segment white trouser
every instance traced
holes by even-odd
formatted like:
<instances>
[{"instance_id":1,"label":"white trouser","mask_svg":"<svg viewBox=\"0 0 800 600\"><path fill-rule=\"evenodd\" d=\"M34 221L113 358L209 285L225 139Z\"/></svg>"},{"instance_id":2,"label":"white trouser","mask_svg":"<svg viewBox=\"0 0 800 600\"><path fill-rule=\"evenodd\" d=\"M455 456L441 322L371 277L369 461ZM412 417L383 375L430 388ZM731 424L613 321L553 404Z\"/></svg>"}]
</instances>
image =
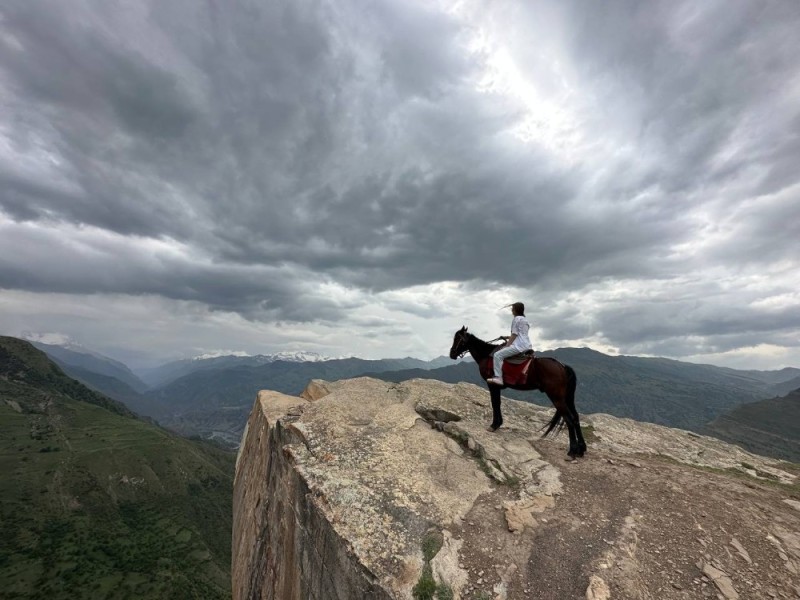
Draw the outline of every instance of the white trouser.
<instances>
[{"instance_id":1,"label":"white trouser","mask_svg":"<svg viewBox=\"0 0 800 600\"><path fill-rule=\"evenodd\" d=\"M523 351L511 346L504 347L496 351L493 356L494 376L502 379L502 365L505 358L521 353Z\"/></svg>"}]
</instances>

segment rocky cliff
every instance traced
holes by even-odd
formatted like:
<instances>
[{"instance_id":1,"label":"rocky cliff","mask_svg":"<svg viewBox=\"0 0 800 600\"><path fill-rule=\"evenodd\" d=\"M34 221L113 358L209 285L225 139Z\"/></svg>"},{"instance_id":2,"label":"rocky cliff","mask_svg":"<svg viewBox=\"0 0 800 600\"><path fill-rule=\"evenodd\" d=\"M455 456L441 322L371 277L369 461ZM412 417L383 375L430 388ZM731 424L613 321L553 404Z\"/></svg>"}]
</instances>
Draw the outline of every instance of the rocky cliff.
<instances>
[{"instance_id":1,"label":"rocky cliff","mask_svg":"<svg viewBox=\"0 0 800 600\"><path fill-rule=\"evenodd\" d=\"M565 462L566 435L542 441L538 434L553 412L530 404L504 399L505 427L493 434L484 430L492 415L487 391L473 385L414 380L399 384L364 378L329 383L313 380L300 398L260 391L244 433L235 476L232 574L234 599L479 598L483 599L660 598L800 598L800 467L753 455L714 439L688 432L596 414L583 417L590 453L576 462Z\"/></svg>"}]
</instances>

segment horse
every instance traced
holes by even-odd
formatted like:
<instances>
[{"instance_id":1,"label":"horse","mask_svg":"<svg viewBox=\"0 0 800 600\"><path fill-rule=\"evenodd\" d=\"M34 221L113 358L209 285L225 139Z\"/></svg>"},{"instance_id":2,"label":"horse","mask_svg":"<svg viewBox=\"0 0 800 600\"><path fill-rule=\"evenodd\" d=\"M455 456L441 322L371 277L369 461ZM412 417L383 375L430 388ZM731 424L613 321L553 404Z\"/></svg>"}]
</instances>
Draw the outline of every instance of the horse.
<instances>
[{"instance_id":1,"label":"horse","mask_svg":"<svg viewBox=\"0 0 800 600\"><path fill-rule=\"evenodd\" d=\"M556 409L555 413L542 437L547 437L554 429L563 427L564 422L568 429L570 442L568 456L572 459L583 456L587 448L582 433L579 416L575 406L576 374L572 368L551 357L532 358L532 363L522 384L488 385L490 393L494 420L488 430L494 433L503 423L501 408L501 389L508 387L518 390L539 390L547 395ZM469 333L465 326L455 333L449 356L453 361L469 353L477 364L483 379L493 376L493 352L502 346L486 342Z\"/></svg>"}]
</instances>

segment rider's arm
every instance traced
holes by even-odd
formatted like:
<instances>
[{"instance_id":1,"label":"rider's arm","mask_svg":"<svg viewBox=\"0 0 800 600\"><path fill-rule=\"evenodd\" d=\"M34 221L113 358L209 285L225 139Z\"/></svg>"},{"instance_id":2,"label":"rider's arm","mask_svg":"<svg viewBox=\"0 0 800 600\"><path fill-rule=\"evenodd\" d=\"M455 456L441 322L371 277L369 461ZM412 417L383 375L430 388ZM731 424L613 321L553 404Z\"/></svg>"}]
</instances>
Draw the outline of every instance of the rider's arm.
<instances>
[{"instance_id":1,"label":"rider's arm","mask_svg":"<svg viewBox=\"0 0 800 600\"><path fill-rule=\"evenodd\" d=\"M510 337L507 338L505 345L507 346L511 346L514 342L517 337L517 334L513 333L512 333Z\"/></svg>"}]
</instances>

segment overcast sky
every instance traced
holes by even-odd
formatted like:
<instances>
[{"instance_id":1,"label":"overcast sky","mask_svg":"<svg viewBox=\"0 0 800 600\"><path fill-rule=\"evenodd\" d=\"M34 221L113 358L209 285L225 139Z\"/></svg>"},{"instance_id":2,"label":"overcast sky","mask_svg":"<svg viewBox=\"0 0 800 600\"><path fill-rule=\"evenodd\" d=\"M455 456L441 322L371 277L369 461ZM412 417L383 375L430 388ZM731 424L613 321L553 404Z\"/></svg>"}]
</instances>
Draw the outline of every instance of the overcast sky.
<instances>
[{"instance_id":1,"label":"overcast sky","mask_svg":"<svg viewBox=\"0 0 800 600\"><path fill-rule=\"evenodd\" d=\"M800 7L798 0L615 1L213 0L4 0L0 7L0 333L59 334L136 366L163 359L227 350L257 353L304 349L330 355L434 357L448 352L454 331L463 324L485 340L506 332L511 318L504 304L525 301L535 347L588 346L607 353L655 355L743 368L800 367Z\"/></svg>"}]
</instances>

